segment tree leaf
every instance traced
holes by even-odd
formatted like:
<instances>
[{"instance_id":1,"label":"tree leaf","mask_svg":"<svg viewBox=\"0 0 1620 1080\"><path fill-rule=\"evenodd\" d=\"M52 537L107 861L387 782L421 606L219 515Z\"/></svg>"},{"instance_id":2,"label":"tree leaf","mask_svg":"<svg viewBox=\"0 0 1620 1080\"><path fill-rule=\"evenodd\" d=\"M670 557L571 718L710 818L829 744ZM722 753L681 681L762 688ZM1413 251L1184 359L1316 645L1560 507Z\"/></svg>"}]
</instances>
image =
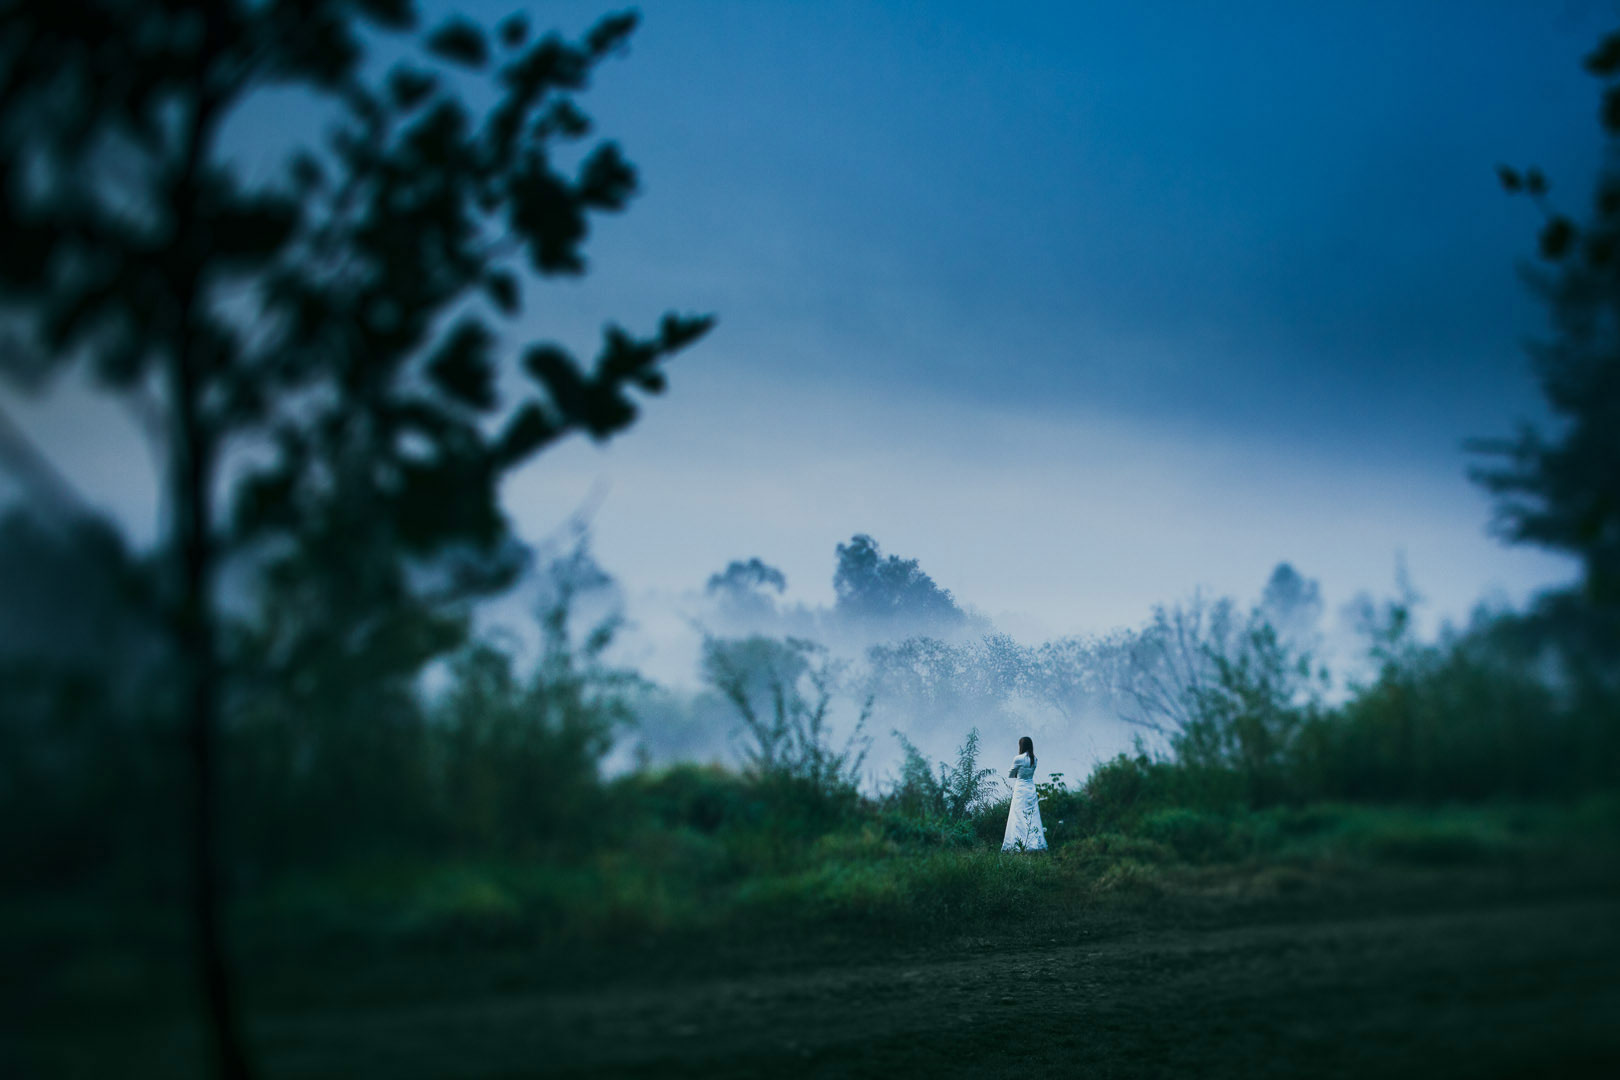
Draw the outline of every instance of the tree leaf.
<instances>
[{"instance_id":1,"label":"tree leaf","mask_svg":"<svg viewBox=\"0 0 1620 1080\"><path fill-rule=\"evenodd\" d=\"M600 57L624 44L639 22L639 16L634 10L604 17L587 34L586 47L593 56Z\"/></svg>"},{"instance_id":2,"label":"tree leaf","mask_svg":"<svg viewBox=\"0 0 1620 1080\"><path fill-rule=\"evenodd\" d=\"M1596 76L1605 77L1620 71L1620 33L1611 33L1602 40L1597 48L1585 58L1584 65L1587 71Z\"/></svg>"},{"instance_id":3,"label":"tree leaf","mask_svg":"<svg viewBox=\"0 0 1620 1080\"><path fill-rule=\"evenodd\" d=\"M1543 257L1550 260L1557 260L1563 257L1568 251L1575 238L1576 231L1573 222L1559 214L1546 223L1540 235L1539 242L1540 250Z\"/></svg>"},{"instance_id":4,"label":"tree leaf","mask_svg":"<svg viewBox=\"0 0 1620 1080\"><path fill-rule=\"evenodd\" d=\"M289 164L289 171L295 187L301 192L310 192L318 189L324 184L325 174L317 158L306 150L295 153Z\"/></svg>"},{"instance_id":5,"label":"tree leaf","mask_svg":"<svg viewBox=\"0 0 1620 1080\"><path fill-rule=\"evenodd\" d=\"M509 316L517 315L520 310L520 287L517 277L509 271L497 270L487 274L483 281L484 288L491 300L502 313Z\"/></svg>"},{"instance_id":6,"label":"tree leaf","mask_svg":"<svg viewBox=\"0 0 1620 1080\"><path fill-rule=\"evenodd\" d=\"M544 344L528 348L522 360L524 368L545 387L554 406L566 421L573 421L586 411L586 389L584 379L574 358L559 346Z\"/></svg>"},{"instance_id":7,"label":"tree leaf","mask_svg":"<svg viewBox=\"0 0 1620 1080\"><path fill-rule=\"evenodd\" d=\"M1608 217L1620 214L1620 179L1610 179L1600 182L1595 202L1600 215Z\"/></svg>"},{"instance_id":8,"label":"tree leaf","mask_svg":"<svg viewBox=\"0 0 1620 1080\"><path fill-rule=\"evenodd\" d=\"M451 331L446 341L427 362L427 375L437 389L454 400L481 411L491 410L497 403L494 379L494 370L490 355L495 336L478 320L467 319L457 324Z\"/></svg>"},{"instance_id":9,"label":"tree leaf","mask_svg":"<svg viewBox=\"0 0 1620 1080\"><path fill-rule=\"evenodd\" d=\"M585 219L572 193L547 167L543 160L535 155L508 182L509 223L511 230L526 242L534 268L543 274L582 273L585 266L577 250L586 233Z\"/></svg>"},{"instance_id":10,"label":"tree leaf","mask_svg":"<svg viewBox=\"0 0 1620 1080\"><path fill-rule=\"evenodd\" d=\"M531 401L523 405L508 423L496 440L494 458L500 467L510 468L557 438L563 431L552 421L538 402Z\"/></svg>"},{"instance_id":11,"label":"tree leaf","mask_svg":"<svg viewBox=\"0 0 1620 1080\"><path fill-rule=\"evenodd\" d=\"M527 40L529 29L528 17L523 12L516 12L504 19L497 25L496 32L504 48L513 49L519 47Z\"/></svg>"},{"instance_id":12,"label":"tree leaf","mask_svg":"<svg viewBox=\"0 0 1620 1080\"><path fill-rule=\"evenodd\" d=\"M713 315L695 316L679 316L672 313L665 313L660 324L660 349L664 352L673 352L683 348L699 339L710 331L717 321Z\"/></svg>"},{"instance_id":13,"label":"tree leaf","mask_svg":"<svg viewBox=\"0 0 1620 1080\"><path fill-rule=\"evenodd\" d=\"M389 72L387 79L387 88L391 99L397 109L404 111L415 108L436 89L438 82L432 74L410 66L398 65Z\"/></svg>"},{"instance_id":14,"label":"tree leaf","mask_svg":"<svg viewBox=\"0 0 1620 1080\"><path fill-rule=\"evenodd\" d=\"M211 254L222 259L245 262L260 262L276 254L288 241L297 227L300 215L298 203L271 195L250 199L234 200L209 216L208 225Z\"/></svg>"},{"instance_id":15,"label":"tree leaf","mask_svg":"<svg viewBox=\"0 0 1620 1080\"><path fill-rule=\"evenodd\" d=\"M543 138L557 135L566 138L579 138L590 133L591 127L590 119L568 98L561 98L552 105L535 125L536 134Z\"/></svg>"},{"instance_id":16,"label":"tree leaf","mask_svg":"<svg viewBox=\"0 0 1620 1080\"><path fill-rule=\"evenodd\" d=\"M584 205L603 210L621 211L635 191L638 184L635 170L623 157L616 143L608 142L594 150L582 165L579 186L579 198Z\"/></svg>"},{"instance_id":17,"label":"tree leaf","mask_svg":"<svg viewBox=\"0 0 1620 1080\"><path fill-rule=\"evenodd\" d=\"M460 16L453 16L428 36L425 43L427 50L434 55L451 62L475 69L480 69L488 62L490 50L483 30L467 18Z\"/></svg>"},{"instance_id":18,"label":"tree leaf","mask_svg":"<svg viewBox=\"0 0 1620 1080\"><path fill-rule=\"evenodd\" d=\"M388 29L403 31L413 29L416 24L416 14L413 0L356 0L356 8L373 22Z\"/></svg>"}]
</instances>

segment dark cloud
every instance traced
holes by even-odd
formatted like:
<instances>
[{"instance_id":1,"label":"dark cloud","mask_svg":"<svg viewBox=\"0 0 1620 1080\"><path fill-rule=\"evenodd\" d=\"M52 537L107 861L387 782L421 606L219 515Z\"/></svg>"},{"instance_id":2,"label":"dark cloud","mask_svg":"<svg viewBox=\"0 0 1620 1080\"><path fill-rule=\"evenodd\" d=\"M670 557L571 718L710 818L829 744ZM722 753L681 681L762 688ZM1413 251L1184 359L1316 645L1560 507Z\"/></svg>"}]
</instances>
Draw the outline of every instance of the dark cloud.
<instances>
[{"instance_id":1,"label":"dark cloud","mask_svg":"<svg viewBox=\"0 0 1620 1080\"><path fill-rule=\"evenodd\" d=\"M1147 5L651 2L628 56L603 68L589 110L639 167L645 193L593 236L588 277L535 290L531 331L587 350L607 320L643 324L671 305L722 316L712 339L671 366L671 391L614 447L562 446L509 488L509 504L532 536L564 519L605 475L613 483L596 528L604 563L632 589L686 589L739 553L755 553L820 591L829 545L865 530L910 553L982 611L1030 614L1059 630L1128 620L1202 582L1232 588L1290 557L1318 568L1328 594L1383 584L1398 546L1450 611L1495 583L1521 591L1558 573L1552 562L1498 549L1483 536L1489 509L1464 480L1463 437L1503 431L1539 406L1520 346L1542 320L1514 265L1533 250L1535 213L1497 188L1495 164L1542 165L1560 204L1579 211L1598 158L1597 91L1578 64L1614 11L1599 4ZM95 498L148 536L156 497L131 435L70 402L19 415ZM232 134L250 170L292 132L319 128L319 116L275 101L239 117ZM591 25L603 5L583 0L548 6L542 18L569 33Z\"/></svg>"}]
</instances>

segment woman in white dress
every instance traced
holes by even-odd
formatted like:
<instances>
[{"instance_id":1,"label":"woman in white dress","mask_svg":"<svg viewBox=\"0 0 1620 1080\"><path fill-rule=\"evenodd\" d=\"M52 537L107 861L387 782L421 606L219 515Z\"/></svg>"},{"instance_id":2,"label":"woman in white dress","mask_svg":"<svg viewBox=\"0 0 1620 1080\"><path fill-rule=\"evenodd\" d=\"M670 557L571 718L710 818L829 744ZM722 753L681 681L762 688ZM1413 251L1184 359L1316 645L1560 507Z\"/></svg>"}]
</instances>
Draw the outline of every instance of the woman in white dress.
<instances>
[{"instance_id":1,"label":"woman in white dress","mask_svg":"<svg viewBox=\"0 0 1620 1080\"><path fill-rule=\"evenodd\" d=\"M1034 778L1036 762L1032 739L1026 736L1019 739L1019 753L1008 776L1013 779L1013 791L1002 851L1046 851L1047 845L1041 820Z\"/></svg>"}]
</instances>

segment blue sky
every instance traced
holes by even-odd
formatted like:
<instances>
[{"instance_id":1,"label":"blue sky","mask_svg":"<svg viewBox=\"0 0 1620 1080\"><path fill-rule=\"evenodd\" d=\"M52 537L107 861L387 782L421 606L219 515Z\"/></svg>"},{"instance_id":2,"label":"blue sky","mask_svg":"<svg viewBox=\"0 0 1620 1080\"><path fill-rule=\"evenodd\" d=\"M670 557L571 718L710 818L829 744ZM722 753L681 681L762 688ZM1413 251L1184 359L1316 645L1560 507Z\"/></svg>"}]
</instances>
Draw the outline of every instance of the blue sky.
<instances>
[{"instance_id":1,"label":"blue sky","mask_svg":"<svg viewBox=\"0 0 1620 1080\"><path fill-rule=\"evenodd\" d=\"M1605 8L1575 5L1242 5L702 4L649 4L629 56L604 70L588 104L643 169L645 193L629 214L598 230L592 276L539 311L537 327L572 321L580 342L605 318L646 319L664 304L719 313L715 336L672 367L673 392L611 448L567 447L512 484L514 512L537 525L605 482L597 539L604 560L631 584L676 591L736 555L777 561L808 600L829 594L833 543L860 529L913 556L968 603L1057 632L1136 621L1150 604L1201 586L1249 595L1280 558L1322 578L1330 599L1390 586L1397 551L1439 611L1455 615L1493 591L1516 598L1570 572L1560 559L1500 547L1484 534L1490 507L1465 481L1464 437L1502 431L1540 409L1521 346L1543 321L1516 268L1532 249L1537 214L1496 186L1495 163L1541 164L1565 205L1581 206L1597 160L1596 87L1578 64L1604 27ZM580 28L596 8L562 6L555 21Z\"/></svg>"},{"instance_id":2,"label":"blue sky","mask_svg":"<svg viewBox=\"0 0 1620 1080\"><path fill-rule=\"evenodd\" d=\"M1487 594L1517 599L1572 572L1563 559L1500 546L1485 534L1490 506L1465 480L1464 437L1502 432L1540 409L1521 346L1544 322L1515 268L1532 251L1537 214L1496 186L1496 162L1542 165L1561 205L1580 211L1598 160L1597 91L1578 63L1616 13L1613 5L1566 3L1148 4L649 2L628 54L607 64L582 104L641 169L644 190L626 215L597 224L588 277L532 290L524 334L556 338L588 355L603 322L648 329L666 308L717 313L717 331L671 365L671 391L607 447L576 442L549 452L508 484L508 506L524 534L539 539L597 491L596 553L650 613L732 559L757 555L785 569L793 599L830 601L833 545L860 530L921 564L961 600L1029 636L1139 623L1151 605L1201 587L1252 597L1280 559L1321 580L1330 604L1391 584L1398 551L1439 613L1457 616ZM19 417L98 501L150 532L150 472L117 422L70 389ZM608 7L553 2L535 20L577 34ZM286 109L243 117L245 142L300 123ZM493 20L511 7L473 4Z\"/></svg>"}]
</instances>

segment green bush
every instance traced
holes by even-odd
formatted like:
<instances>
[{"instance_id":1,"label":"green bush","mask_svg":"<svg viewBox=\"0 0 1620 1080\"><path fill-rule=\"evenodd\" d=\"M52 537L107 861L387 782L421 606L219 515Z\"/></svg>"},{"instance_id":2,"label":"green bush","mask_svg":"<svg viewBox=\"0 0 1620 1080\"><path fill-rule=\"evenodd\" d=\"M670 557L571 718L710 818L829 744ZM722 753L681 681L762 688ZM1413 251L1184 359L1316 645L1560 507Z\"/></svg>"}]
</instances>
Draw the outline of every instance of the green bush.
<instances>
[{"instance_id":1,"label":"green bush","mask_svg":"<svg viewBox=\"0 0 1620 1080\"><path fill-rule=\"evenodd\" d=\"M1161 841L1111 832L1099 834L1081 839L1071 849L1077 858L1097 863L1110 864L1125 861L1131 861L1147 864L1161 864L1175 861L1177 853Z\"/></svg>"},{"instance_id":2,"label":"green bush","mask_svg":"<svg viewBox=\"0 0 1620 1080\"><path fill-rule=\"evenodd\" d=\"M949 848L964 848L976 846L984 842L979 825L979 817L954 821L939 817L921 818L899 813L885 813L881 819L884 832L892 841L907 847L922 848L944 847Z\"/></svg>"},{"instance_id":3,"label":"green bush","mask_svg":"<svg viewBox=\"0 0 1620 1080\"><path fill-rule=\"evenodd\" d=\"M706 833L713 833L738 822L753 819L763 812L764 803L758 792L738 774L716 765L679 764L662 769L639 771L620 778L609 785L607 803L623 821L623 826L632 828L641 822L654 822L663 827L685 827Z\"/></svg>"},{"instance_id":4,"label":"green bush","mask_svg":"<svg viewBox=\"0 0 1620 1080\"><path fill-rule=\"evenodd\" d=\"M1184 807L1165 807L1144 815L1137 828L1139 835L1161 843L1174 850L1181 858L1190 862L1207 863L1231 858L1237 852L1232 825L1227 819L1208 812Z\"/></svg>"},{"instance_id":5,"label":"green bush","mask_svg":"<svg viewBox=\"0 0 1620 1080\"><path fill-rule=\"evenodd\" d=\"M1081 798L1074 808L1087 833L1134 826L1145 815L1159 808L1186 807L1212 811L1229 810L1245 803L1243 779L1232 771L1216 767L1194 767L1140 753L1134 756L1122 754L1097 766L1080 790Z\"/></svg>"},{"instance_id":6,"label":"green bush","mask_svg":"<svg viewBox=\"0 0 1620 1080\"><path fill-rule=\"evenodd\" d=\"M1104 893L1121 893L1141 895L1156 895L1163 890L1163 882L1159 873L1153 866L1130 859L1125 859L1110 864L1097 880L1097 888Z\"/></svg>"}]
</instances>

